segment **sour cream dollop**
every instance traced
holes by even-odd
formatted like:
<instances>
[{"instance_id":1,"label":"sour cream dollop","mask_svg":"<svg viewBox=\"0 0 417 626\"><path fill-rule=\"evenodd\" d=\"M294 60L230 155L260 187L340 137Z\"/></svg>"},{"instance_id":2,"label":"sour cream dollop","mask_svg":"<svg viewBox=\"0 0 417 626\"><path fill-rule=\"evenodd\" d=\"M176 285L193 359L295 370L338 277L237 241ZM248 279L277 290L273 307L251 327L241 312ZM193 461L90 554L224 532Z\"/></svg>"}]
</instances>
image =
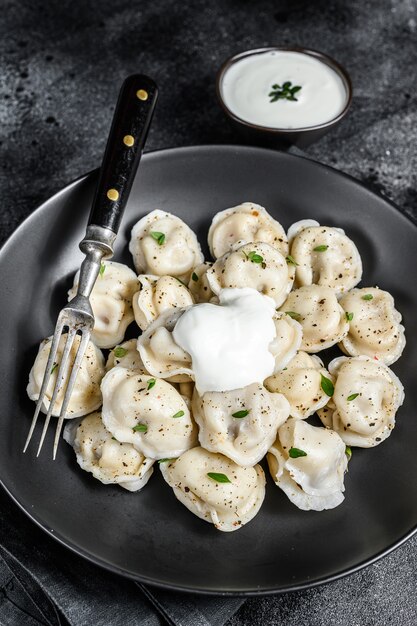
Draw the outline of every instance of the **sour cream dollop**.
<instances>
[{"instance_id":1,"label":"sour cream dollop","mask_svg":"<svg viewBox=\"0 0 417 626\"><path fill-rule=\"evenodd\" d=\"M274 50L249 55L235 62L225 72L221 86L223 100L232 113L245 121L269 128L296 129L311 127L330 121L341 113L347 102L347 91L339 74L324 62L306 53ZM272 103L270 95L274 84L281 86L288 81L293 86L302 87L294 96L297 100L279 99Z\"/></svg>"},{"instance_id":2,"label":"sour cream dollop","mask_svg":"<svg viewBox=\"0 0 417 626\"><path fill-rule=\"evenodd\" d=\"M275 311L275 304L272 299L251 288L228 288L221 290L219 297L220 305L205 303L194 305L187 309L177 322L173 331L173 337L177 344L191 356L197 390L201 394L207 391L225 391L241 388L256 382L261 383L274 372L274 358L269 349L270 344L276 336L276 330L273 318Z\"/></svg>"}]
</instances>

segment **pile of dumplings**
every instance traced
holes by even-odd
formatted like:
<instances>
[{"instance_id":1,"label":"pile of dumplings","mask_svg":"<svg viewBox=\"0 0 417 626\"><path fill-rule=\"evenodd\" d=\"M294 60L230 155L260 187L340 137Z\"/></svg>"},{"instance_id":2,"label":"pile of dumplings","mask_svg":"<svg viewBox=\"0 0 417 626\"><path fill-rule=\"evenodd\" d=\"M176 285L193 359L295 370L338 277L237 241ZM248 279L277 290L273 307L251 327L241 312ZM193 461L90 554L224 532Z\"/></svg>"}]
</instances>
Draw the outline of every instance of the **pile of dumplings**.
<instances>
[{"instance_id":1,"label":"pile of dumplings","mask_svg":"<svg viewBox=\"0 0 417 626\"><path fill-rule=\"evenodd\" d=\"M353 447L370 448L383 442L394 428L396 412L404 400L403 386L389 366L400 357L405 345L404 329L392 296L378 287L358 287L362 274L362 261L354 242L339 228L324 226L310 219L292 225L288 232L261 206L247 202L215 214L207 237L214 263L205 261L195 234L179 217L157 209L139 220L133 228L129 247L136 272L121 263L104 261L91 296L95 325L68 408L65 438L73 447L80 466L104 484L116 484L135 493L145 486L157 466L178 500L196 515L222 531L234 531L250 521L259 511L265 496L265 474L259 462L266 456L271 476L277 485L299 509L320 511L338 506L344 499L344 478ZM201 394L195 389L192 359L174 340L173 329L188 306L200 303L218 303L221 289L251 287L274 300L276 336L269 349L275 360L274 373L265 380L231 391L211 391ZM29 377L28 396L37 401L51 344L51 337L43 341ZM317 353L337 345L343 354L326 365ZM142 332L138 339L124 340L126 329L134 319ZM47 411L58 372L53 371L42 410ZM316 413L324 426L312 426L307 420ZM53 415L60 415L62 392L55 403ZM63 336L53 370L57 368L65 340ZM75 295L78 279L76 274L68 299ZM102 350L109 350L106 361Z\"/></svg>"}]
</instances>

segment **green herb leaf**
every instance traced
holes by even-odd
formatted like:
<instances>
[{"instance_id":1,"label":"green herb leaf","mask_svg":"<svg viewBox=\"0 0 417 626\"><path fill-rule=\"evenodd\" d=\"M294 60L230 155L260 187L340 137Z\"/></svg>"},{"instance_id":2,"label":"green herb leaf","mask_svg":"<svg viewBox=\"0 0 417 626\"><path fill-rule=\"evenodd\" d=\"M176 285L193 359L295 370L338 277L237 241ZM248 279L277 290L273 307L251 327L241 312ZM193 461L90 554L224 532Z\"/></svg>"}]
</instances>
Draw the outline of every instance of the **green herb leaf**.
<instances>
[{"instance_id":1,"label":"green herb leaf","mask_svg":"<svg viewBox=\"0 0 417 626\"><path fill-rule=\"evenodd\" d=\"M298 264L291 255L288 255L286 258L287 265L288 264L292 264L290 265L298 266Z\"/></svg>"},{"instance_id":2,"label":"green herb leaf","mask_svg":"<svg viewBox=\"0 0 417 626\"><path fill-rule=\"evenodd\" d=\"M114 356L117 358L121 358L125 356L128 352L128 350L120 346L118 346L113 349Z\"/></svg>"},{"instance_id":3,"label":"green herb leaf","mask_svg":"<svg viewBox=\"0 0 417 626\"><path fill-rule=\"evenodd\" d=\"M158 464L160 464L168 462L174 461L177 459L175 458L165 458L158 460Z\"/></svg>"},{"instance_id":4,"label":"green herb leaf","mask_svg":"<svg viewBox=\"0 0 417 626\"><path fill-rule=\"evenodd\" d=\"M156 384L156 380L157 379L153 378L148 381L147 390L148 390L152 389L155 385Z\"/></svg>"},{"instance_id":5,"label":"green herb leaf","mask_svg":"<svg viewBox=\"0 0 417 626\"><path fill-rule=\"evenodd\" d=\"M346 316L346 320L350 322L350 320L351 322L354 316L354 313L352 312L346 312L345 315Z\"/></svg>"},{"instance_id":6,"label":"green herb leaf","mask_svg":"<svg viewBox=\"0 0 417 626\"><path fill-rule=\"evenodd\" d=\"M301 86L297 85L293 86L291 81L286 81L281 86L276 83L271 86L272 91L267 95L271 98L270 103L275 102L280 99L284 99L292 101L297 101L297 98L295 98L295 94L301 90Z\"/></svg>"},{"instance_id":7,"label":"green herb leaf","mask_svg":"<svg viewBox=\"0 0 417 626\"><path fill-rule=\"evenodd\" d=\"M321 373L321 387L324 392L330 397L332 397L334 393L334 386L331 380L327 378L323 375Z\"/></svg>"},{"instance_id":8,"label":"green herb leaf","mask_svg":"<svg viewBox=\"0 0 417 626\"><path fill-rule=\"evenodd\" d=\"M58 365L58 363L54 362L50 372L50 374L54 374L52 373L57 369Z\"/></svg>"},{"instance_id":9,"label":"green herb leaf","mask_svg":"<svg viewBox=\"0 0 417 626\"><path fill-rule=\"evenodd\" d=\"M354 400L355 399L359 396L359 393L354 393L352 394L347 397L347 401L349 401L349 402Z\"/></svg>"},{"instance_id":10,"label":"green herb leaf","mask_svg":"<svg viewBox=\"0 0 417 626\"><path fill-rule=\"evenodd\" d=\"M240 410L232 414L232 417L237 418L243 418L247 416L249 414L250 410L249 410L243 409L245 410Z\"/></svg>"},{"instance_id":11,"label":"green herb leaf","mask_svg":"<svg viewBox=\"0 0 417 626\"><path fill-rule=\"evenodd\" d=\"M329 246L327 245L318 245L320 246L316 246L313 250L316 252L323 252L327 250Z\"/></svg>"},{"instance_id":12,"label":"green herb leaf","mask_svg":"<svg viewBox=\"0 0 417 626\"><path fill-rule=\"evenodd\" d=\"M194 272L193 271L191 278L192 276L192 280L195 282L197 282L199 280L198 275Z\"/></svg>"},{"instance_id":13,"label":"green herb leaf","mask_svg":"<svg viewBox=\"0 0 417 626\"><path fill-rule=\"evenodd\" d=\"M165 234L157 231L153 231L149 233L153 239L157 241L158 245L162 246L161 245L165 242Z\"/></svg>"},{"instance_id":14,"label":"green herb leaf","mask_svg":"<svg viewBox=\"0 0 417 626\"><path fill-rule=\"evenodd\" d=\"M115 441L117 441L117 440L113 435L111 439Z\"/></svg>"},{"instance_id":15,"label":"green herb leaf","mask_svg":"<svg viewBox=\"0 0 417 626\"><path fill-rule=\"evenodd\" d=\"M373 299L373 295L371 294L367 294L363 296L362 295L362 299L366 301L372 300Z\"/></svg>"},{"instance_id":16,"label":"green herb leaf","mask_svg":"<svg viewBox=\"0 0 417 626\"><path fill-rule=\"evenodd\" d=\"M285 313L290 317L293 319L297 319L296 320L300 318L300 314L296 312L292 311L286 311Z\"/></svg>"},{"instance_id":17,"label":"green herb leaf","mask_svg":"<svg viewBox=\"0 0 417 626\"><path fill-rule=\"evenodd\" d=\"M131 429L135 432L141 432L146 433L148 429L147 425L139 423Z\"/></svg>"},{"instance_id":18,"label":"green herb leaf","mask_svg":"<svg viewBox=\"0 0 417 626\"><path fill-rule=\"evenodd\" d=\"M351 459L352 455L352 451L350 447L348 446L346 446L345 451L347 458L348 456L348 462Z\"/></svg>"},{"instance_id":19,"label":"green herb leaf","mask_svg":"<svg viewBox=\"0 0 417 626\"><path fill-rule=\"evenodd\" d=\"M251 251L245 256L252 262L258 264L262 264L264 261L263 257L255 252L256 251Z\"/></svg>"},{"instance_id":20,"label":"green herb leaf","mask_svg":"<svg viewBox=\"0 0 417 626\"><path fill-rule=\"evenodd\" d=\"M184 414L185 414L183 410L181 410L179 411L171 417L175 418L178 418L184 416Z\"/></svg>"},{"instance_id":21,"label":"green herb leaf","mask_svg":"<svg viewBox=\"0 0 417 626\"><path fill-rule=\"evenodd\" d=\"M105 271L106 267L104 263L101 263L100 266L99 273L100 277L102 277Z\"/></svg>"},{"instance_id":22,"label":"green herb leaf","mask_svg":"<svg viewBox=\"0 0 417 626\"><path fill-rule=\"evenodd\" d=\"M210 472L206 474L208 475L207 476L213 480L220 483L232 483L229 479L225 474L221 473Z\"/></svg>"},{"instance_id":23,"label":"green herb leaf","mask_svg":"<svg viewBox=\"0 0 417 626\"><path fill-rule=\"evenodd\" d=\"M297 458L307 456L307 453L304 451L300 449L293 447L291 447L289 451L289 456L292 458Z\"/></svg>"}]
</instances>

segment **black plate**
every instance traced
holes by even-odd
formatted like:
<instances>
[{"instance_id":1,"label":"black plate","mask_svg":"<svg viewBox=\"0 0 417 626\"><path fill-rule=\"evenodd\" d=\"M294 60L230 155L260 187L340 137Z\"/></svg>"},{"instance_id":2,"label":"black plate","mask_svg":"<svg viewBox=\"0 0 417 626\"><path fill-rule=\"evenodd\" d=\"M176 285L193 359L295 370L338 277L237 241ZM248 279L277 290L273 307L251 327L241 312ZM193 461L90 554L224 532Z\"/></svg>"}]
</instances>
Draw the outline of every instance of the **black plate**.
<instances>
[{"instance_id":1,"label":"black plate","mask_svg":"<svg viewBox=\"0 0 417 626\"><path fill-rule=\"evenodd\" d=\"M3 486L27 514L50 535L78 553L104 567L137 580L171 588L211 593L269 593L298 589L333 579L366 565L399 544L414 532L417 522L417 427L415 395L417 295L414 276L417 265L417 227L386 201L352 179L320 164L286 154L247 147L194 147L146 154L134 185L117 246L116 259L130 261L126 246L131 226L142 215L158 207L183 217L204 242L213 213L249 199L266 207L285 227L302 218L314 218L322 223L344 227L357 244L364 263L363 286L376 284L392 293L405 320L408 342L404 355L393 367L406 388L406 400L398 415L398 423L390 439L377 448L366 450L355 449L346 480L346 501L336 509L328 512L303 512L293 506L269 478L266 499L257 518L235 533L222 533L192 515L176 499L157 471L144 491L135 495L116 487L102 485L77 467L73 451L62 441L57 461L51 461L52 433L47 440L41 457L35 461L34 446L24 456L21 452L34 407L24 393L28 374L41 339L50 334L73 274L81 261L77 243L82 239L95 181L95 173L76 181L41 206L16 231L0 252L2 299L0 307L0 395L2 414L0 425L0 475Z\"/></svg>"}]
</instances>

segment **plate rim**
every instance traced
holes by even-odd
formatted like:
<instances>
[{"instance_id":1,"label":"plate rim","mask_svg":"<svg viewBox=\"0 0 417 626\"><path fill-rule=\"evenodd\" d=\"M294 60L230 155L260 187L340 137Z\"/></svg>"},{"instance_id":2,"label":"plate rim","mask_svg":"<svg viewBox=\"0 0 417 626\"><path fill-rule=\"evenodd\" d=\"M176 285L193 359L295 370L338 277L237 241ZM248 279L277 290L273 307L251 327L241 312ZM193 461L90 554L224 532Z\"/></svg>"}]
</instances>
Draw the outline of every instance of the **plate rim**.
<instances>
[{"instance_id":1,"label":"plate rim","mask_svg":"<svg viewBox=\"0 0 417 626\"><path fill-rule=\"evenodd\" d=\"M271 588L257 588L242 590L219 590L185 586L156 580L124 570L119 567L85 551L49 527L41 518L25 508L25 507L5 484L0 475L0 486L25 515L50 537L67 549L90 562L106 570L121 576L129 580L167 590L207 596L242 597L252 597L276 595L308 589L320 586L343 578L375 563L401 546L417 532L417 519L414 526L405 534L370 558L365 559L359 563L314 581ZM397 204L393 201L354 177L329 165L320 162L303 155L260 147L235 144L202 144L200 145L162 148L146 152L143 156L146 162L160 156L201 152L232 151L279 155L295 160L309 161L325 171L331 171L344 178L368 193L377 197L385 203L390 210L394 210L400 218L404 219L417 230L417 221L410 215L401 210ZM45 210L49 204L84 180L96 176L99 168L95 168L71 181L33 209L19 224L0 246L0 262L2 256L7 253L7 249L11 242L29 225L31 220Z\"/></svg>"}]
</instances>

